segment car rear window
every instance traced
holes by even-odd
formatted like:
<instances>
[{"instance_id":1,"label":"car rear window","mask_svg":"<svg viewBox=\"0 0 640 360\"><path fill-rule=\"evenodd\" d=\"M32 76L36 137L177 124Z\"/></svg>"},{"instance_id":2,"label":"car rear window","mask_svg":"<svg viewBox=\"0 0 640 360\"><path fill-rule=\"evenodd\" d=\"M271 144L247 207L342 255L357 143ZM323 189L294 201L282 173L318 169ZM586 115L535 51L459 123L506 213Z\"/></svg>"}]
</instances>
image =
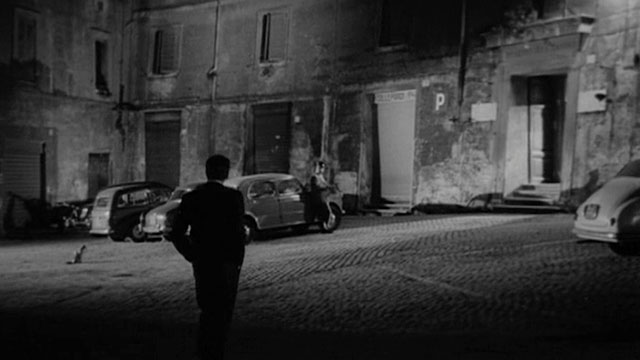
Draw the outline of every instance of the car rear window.
<instances>
[{"instance_id":1,"label":"car rear window","mask_svg":"<svg viewBox=\"0 0 640 360\"><path fill-rule=\"evenodd\" d=\"M617 177L640 177L640 161L636 160L631 162L624 166L616 176Z\"/></svg>"},{"instance_id":2,"label":"car rear window","mask_svg":"<svg viewBox=\"0 0 640 360\"><path fill-rule=\"evenodd\" d=\"M108 207L109 205L109 198L107 197L100 197L96 199L95 203L95 207L97 208L101 208Z\"/></svg>"}]
</instances>

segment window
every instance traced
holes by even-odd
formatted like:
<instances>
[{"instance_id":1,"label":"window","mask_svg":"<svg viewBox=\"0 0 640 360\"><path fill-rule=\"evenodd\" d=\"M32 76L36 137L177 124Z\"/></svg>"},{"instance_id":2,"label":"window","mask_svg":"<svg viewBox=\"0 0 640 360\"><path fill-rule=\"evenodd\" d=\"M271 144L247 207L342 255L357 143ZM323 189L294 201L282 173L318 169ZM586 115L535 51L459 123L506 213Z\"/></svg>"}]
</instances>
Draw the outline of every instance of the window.
<instances>
[{"instance_id":1,"label":"window","mask_svg":"<svg viewBox=\"0 0 640 360\"><path fill-rule=\"evenodd\" d=\"M15 68L14 74L21 80L35 81L36 69L36 44L37 24L35 14L30 13L16 8L14 20L14 30L13 61Z\"/></svg>"},{"instance_id":2,"label":"window","mask_svg":"<svg viewBox=\"0 0 640 360\"><path fill-rule=\"evenodd\" d=\"M177 27L166 27L168 28L156 29L153 33L153 44L152 67L152 73L156 75L163 75L175 73L179 67L180 34Z\"/></svg>"},{"instance_id":3,"label":"window","mask_svg":"<svg viewBox=\"0 0 640 360\"><path fill-rule=\"evenodd\" d=\"M106 96L110 95L108 87L108 82L107 49L107 41L95 41L95 64L94 68L95 74L95 87L98 93Z\"/></svg>"},{"instance_id":4,"label":"window","mask_svg":"<svg viewBox=\"0 0 640 360\"><path fill-rule=\"evenodd\" d=\"M411 21L411 13L410 0L384 0L382 1L381 18L381 23L379 43L379 47L387 47L405 45L409 43L410 32L412 24Z\"/></svg>"},{"instance_id":5,"label":"window","mask_svg":"<svg viewBox=\"0 0 640 360\"><path fill-rule=\"evenodd\" d=\"M250 189L249 193L249 197L253 199L254 198L260 198L269 196L273 196L275 193L275 185L271 182L266 181L262 181L253 184Z\"/></svg>"},{"instance_id":6,"label":"window","mask_svg":"<svg viewBox=\"0 0 640 360\"><path fill-rule=\"evenodd\" d=\"M126 193L121 194L118 198L116 203L118 208L134 207L139 206L143 206L149 204L149 190L145 189L136 190Z\"/></svg>"},{"instance_id":7,"label":"window","mask_svg":"<svg viewBox=\"0 0 640 360\"><path fill-rule=\"evenodd\" d=\"M294 179L290 179L292 180L285 180L279 183L278 186L278 191L280 195L294 195L302 193L302 187L298 180Z\"/></svg>"},{"instance_id":8,"label":"window","mask_svg":"<svg viewBox=\"0 0 640 360\"><path fill-rule=\"evenodd\" d=\"M261 18L261 26L260 49L259 59L261 63L270 62L276 62L285 60L286 54L286 48L288 29L287 13L283 12L270 12L262 14Z\"/></svg>"}]
</instances>

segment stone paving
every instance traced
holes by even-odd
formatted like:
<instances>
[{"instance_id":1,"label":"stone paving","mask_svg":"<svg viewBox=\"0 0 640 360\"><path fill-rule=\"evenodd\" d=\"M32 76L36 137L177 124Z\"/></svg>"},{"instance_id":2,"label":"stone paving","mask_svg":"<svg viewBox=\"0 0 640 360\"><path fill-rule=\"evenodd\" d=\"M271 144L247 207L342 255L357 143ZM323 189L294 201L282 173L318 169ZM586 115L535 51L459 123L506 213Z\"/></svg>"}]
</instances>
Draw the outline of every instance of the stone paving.
<instances>
[{"instance_id":1,"label":"stone paving","mask_svg":"<svg viewBox=\"0 0 640 360\"><path fill-rule=\"evenodd\" d=\"M310 233L302 236L288 233L271 234L267 240L249 244L241 279L229 353L231 359L277 358L306 359L394 359L399 357L449 359L484 358L639 358L640 300L640 258L625 258L613 255L605 245L579 243L570 233L572 216L565 214L540 215L508 214L467 214L457 215L346 218L342 228L332 234ZM189 359L197 316L190 267L168 243L114 243L101 238L80 238L66 241L0 242L0 313L4 319L0 334L7 344L32 349L21 359L45 352L52 358L141 359ZM72 252L84 242L90 246L83 264L65 265ZM66 347L77 343L67 339L81 339L79 348Z\"/></svg>"}]
</instances>

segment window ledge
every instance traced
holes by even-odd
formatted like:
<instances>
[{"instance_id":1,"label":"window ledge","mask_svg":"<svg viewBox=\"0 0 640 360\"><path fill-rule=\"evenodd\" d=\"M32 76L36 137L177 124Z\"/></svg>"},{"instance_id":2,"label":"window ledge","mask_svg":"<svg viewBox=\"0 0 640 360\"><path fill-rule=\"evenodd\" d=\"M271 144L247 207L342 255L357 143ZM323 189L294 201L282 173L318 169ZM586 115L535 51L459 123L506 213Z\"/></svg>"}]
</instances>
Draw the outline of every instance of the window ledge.
<instances>
[{"instance_id":1,"label":"window ledge","mask_svg":"<svg viewBox=\"0 0 640 360\"><path fill-rule=\"evenodd\" d=\"M160 74L148 73L147 76L148 79L153 79L151 80L157 79L161 79L177 77L177 76L179 72L177 71L174 72L165 74Z\"/></svg>"},{"instance_id":2,"label":"window ledge","mask_svg":"<svg viewBox=\"0 0 640 360\"><path fill-rule=\"evenodd\" d=\"M409 48L407 44L398 44L396 45L390 45L380 46L376 47L375 52L378 53L385 53L394 52L405 51Z\"/></svg>"}]
</instances>

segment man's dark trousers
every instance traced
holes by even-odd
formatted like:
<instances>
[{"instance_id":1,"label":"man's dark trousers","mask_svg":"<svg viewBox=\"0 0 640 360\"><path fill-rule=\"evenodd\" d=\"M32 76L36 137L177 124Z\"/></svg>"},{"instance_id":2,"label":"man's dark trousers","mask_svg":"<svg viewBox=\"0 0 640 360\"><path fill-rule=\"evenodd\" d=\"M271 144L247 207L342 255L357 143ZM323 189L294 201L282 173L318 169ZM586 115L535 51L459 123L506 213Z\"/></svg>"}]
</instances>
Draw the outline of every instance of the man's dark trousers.
<instances>
[{"instance_id":1,"label":"man's dark trousers","mask_svg":"<svg viewBox=\"0 0 640 360\"><path fill-rule=\"evenodd\" d=\"M213 263L193 263L197 302L201 311L197 343L199 356L203 359L223 359L224 349L231 322L237 292L240 268L237 264L229 262L217 262Z\"/></svg>"}]
</instances>

